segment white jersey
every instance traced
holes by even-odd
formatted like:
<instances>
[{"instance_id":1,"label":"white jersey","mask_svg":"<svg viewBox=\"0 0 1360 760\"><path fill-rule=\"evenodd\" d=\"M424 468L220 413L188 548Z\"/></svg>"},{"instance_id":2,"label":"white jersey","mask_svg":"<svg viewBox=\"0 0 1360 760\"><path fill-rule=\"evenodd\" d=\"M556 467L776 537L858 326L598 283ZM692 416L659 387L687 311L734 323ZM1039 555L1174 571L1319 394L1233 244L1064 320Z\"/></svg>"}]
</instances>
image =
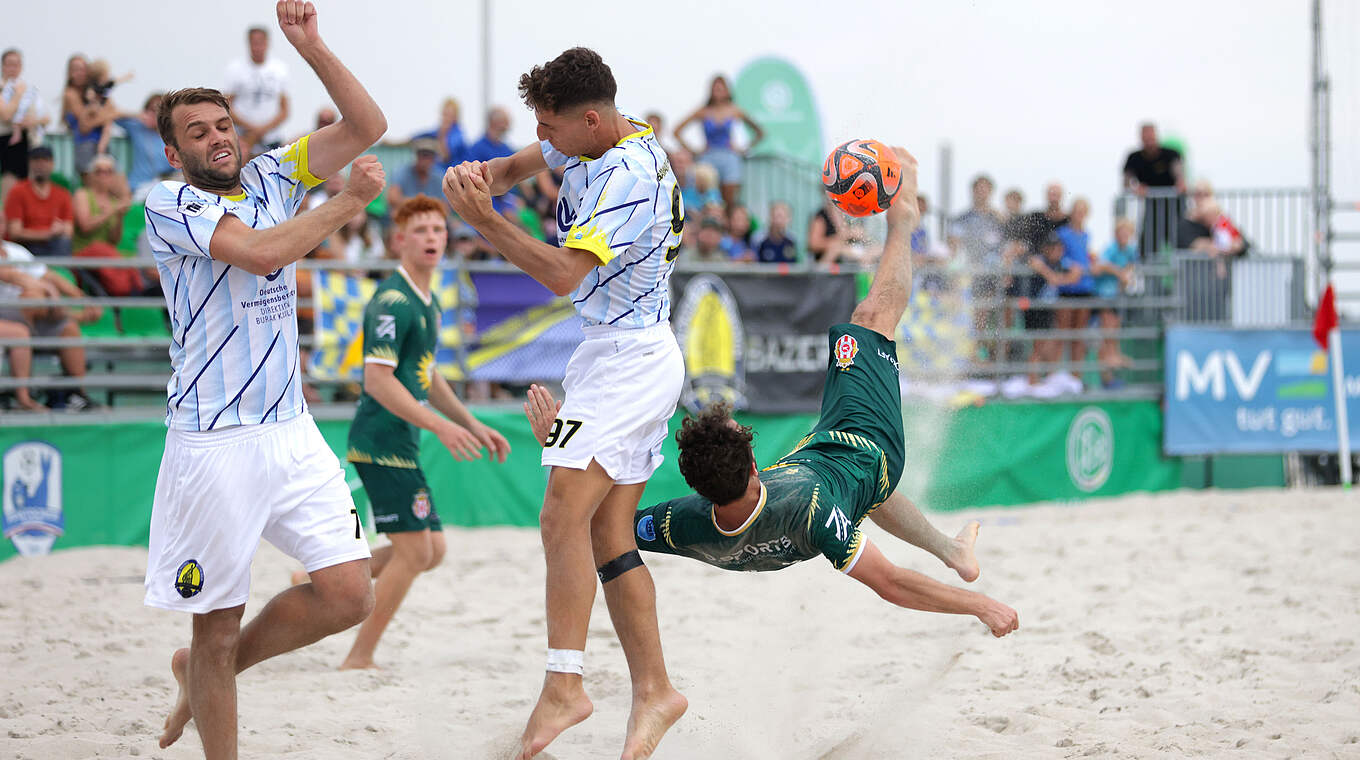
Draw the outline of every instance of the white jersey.
<instances>
[{"instance_id":1,"label":"white jersey","mask_svg":"<svg viewBox=\"0 0 1360 760\"><path fill-rule=\"evenodd\" d=\"M226 69L223 93L232 97L232 108L243 119L254 125L266 124L278 116L280 109L280 97L286 94L287 71L284 65L275 59L271 58L259 65L248 59L237 60L230 63ZM283 142L282 128L280 127L261 137L261 142L268 144Z\"/></svg>"},{"instance_id":2,"label":"white jersey","mask_svg":"<svg viewBox=\"0 0 1360 760\"><path fill-rule=\"evenodd\" d=\"M544 140L540 146L549 167L564 167L564 176L558 196L557 214L558 244L587 251L598 257L600 264L570 296L586 324L638 329L657 324L669 319L668 281L680 244L684 218L683 202L667 157L645 122L629 119L640 130L627 136L597 159L564 155Z\"/></svg>"},{"instance_id":3,"label":"white jersey","mask_svg":"<svg viewBox=\"0 0 1360 760\"><path fill-rule=\"evenodd\" d=\"M147 235L159 269L173 333L170 354L173 374L168 384L167 425L178 430L205 431L236 425L289 420L307 411L301 388L296 311L297 292L294 263L263 277L210 258L210 241L221 218L228 213L254 228L272 227L293 217L308 190L322 182L308 171L307 136L295 143L266 153L247 163L240 172L244 195L223 197L180 182L164 181L153 187L146 200Z\"/></svg>"}]
</instances>

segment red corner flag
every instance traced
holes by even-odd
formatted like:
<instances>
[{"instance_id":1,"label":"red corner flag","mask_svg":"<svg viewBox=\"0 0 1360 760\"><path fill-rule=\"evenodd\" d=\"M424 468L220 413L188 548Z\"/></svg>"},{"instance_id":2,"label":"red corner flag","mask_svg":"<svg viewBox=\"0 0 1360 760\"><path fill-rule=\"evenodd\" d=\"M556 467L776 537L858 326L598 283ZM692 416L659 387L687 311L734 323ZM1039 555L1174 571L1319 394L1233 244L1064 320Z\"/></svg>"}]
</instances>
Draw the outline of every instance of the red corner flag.
<instances>
[{"instance_id":1,"label":"red corner flag","mask_svg":"<svg viewBox=\"0 0 1360 760\"><path fill-rule=\"evenodd\" d=\"M1335 299L1332 286L1329 284L1317 308L1313 330L1313 335L1315 339L1324 350L1328 348L1328 340L1330 331L1338 326L1338 317L1335 305Z\"/></svg>"}]
</instances>

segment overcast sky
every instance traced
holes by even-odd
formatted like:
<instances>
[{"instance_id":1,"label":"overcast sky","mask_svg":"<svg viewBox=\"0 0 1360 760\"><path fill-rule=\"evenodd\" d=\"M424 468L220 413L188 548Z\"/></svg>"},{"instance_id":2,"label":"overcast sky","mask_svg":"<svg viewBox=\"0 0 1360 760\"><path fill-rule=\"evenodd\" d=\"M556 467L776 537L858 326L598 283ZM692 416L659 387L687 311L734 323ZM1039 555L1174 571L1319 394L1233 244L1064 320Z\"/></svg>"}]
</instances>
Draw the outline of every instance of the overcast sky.
<instances>
[{"instance_id":1,"label":"overcast sky","mask_svg":"<svg viewBox=\"0 0 1360 760\"><path fill-rule=\"evenodd\" d=\"M766 54L789 58L807 74L818 103L828 144L863 135L903 143L919 155L924 189L938 201L938 146L952 143L955 162L952 208L966 204L968 178L982 170L993 175L1001 189L1017 186L1035 203L1051 178L1094 201L1093 238L1098 245L1108 239L1110 199L1118 188L1123 156L1136 145L1136 124L1149 118L1188 146L1190 171L1223 187L1305 186L1309 180L1308 135L1310 28L1308 0L1141 0L1135 4L1079 0L936 2L862 1L843 6L823 0L697 0L649 4L574 0L570 3L494 0L491 27L492 101L511 106L513 143L533 140L533 119L515 100L518 74L575 44L595 47L616 72L620 106L638 115L655 108L674 123L701 103L713 73L735 75L746 62ZM253 0L222 4L127 0L113 6L95 1L10 3L3 43L24 49L27 78L55 102L70 52L109 59L115 71L135 71L136 79L114 91L117 101L136 106L150 90L219 83L228 60L246 55L244 29L255 22L274 26L273 2ZM474 138L481 133L481 1L327 0L318 3L322 34L383 106L396 140L433 125L441 98L453 94L464 103L464 127ZM1357 183L1355 40L1360 39L1360 2L1328 1L1328 45L1336 92L1334 173L1340 199L1360 199ZM326 99L320 84L278 34L271 49L291 68L293 109L289 132L302 132Z\"/></svg>"}]
</instances>

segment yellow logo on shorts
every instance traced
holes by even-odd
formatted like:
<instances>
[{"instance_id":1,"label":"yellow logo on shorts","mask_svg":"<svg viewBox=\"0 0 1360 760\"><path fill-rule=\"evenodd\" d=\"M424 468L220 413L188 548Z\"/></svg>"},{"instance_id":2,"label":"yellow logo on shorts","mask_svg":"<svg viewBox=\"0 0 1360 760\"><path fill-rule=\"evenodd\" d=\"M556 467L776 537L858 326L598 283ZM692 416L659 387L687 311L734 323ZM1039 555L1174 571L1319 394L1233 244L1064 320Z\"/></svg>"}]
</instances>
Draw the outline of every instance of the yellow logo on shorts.
<instances>
[{"instance_id":1,"label":"yellow logo on shorts","mask_svg":"<svg viewBox=\"0 0 1360 760\"><path fill-rule=\"evenodd\" d=\"M431 503L428 492L424 489L420 489L416 491L413 501L412 508L415 518L423 520L427 518L431 511Z\"/></svg>"},{"instance_id":2,"label":"yellow logo on shorts","mask_svg":"<svg viewBox=\"0 0 1360 760\"><path fill-rule=\"evenodd\" d=\"M852 365L859 349L858 348L857 340L852 336L844 333L835 343L835 357L838 368L844 370Z\"/></svg>"},{"instance_id":3,"label":"yellow logo on shorts","mask_svg":"<svg viewBox=\"0 0 1360 760\"><path fill-rule=\"evenodd\" d=\"M185 562L178 568L174 585L175 590L183 598L190 598L201 592L204 580L202 568L196 560L190 559Z\"/></svg>"}]
</instances>

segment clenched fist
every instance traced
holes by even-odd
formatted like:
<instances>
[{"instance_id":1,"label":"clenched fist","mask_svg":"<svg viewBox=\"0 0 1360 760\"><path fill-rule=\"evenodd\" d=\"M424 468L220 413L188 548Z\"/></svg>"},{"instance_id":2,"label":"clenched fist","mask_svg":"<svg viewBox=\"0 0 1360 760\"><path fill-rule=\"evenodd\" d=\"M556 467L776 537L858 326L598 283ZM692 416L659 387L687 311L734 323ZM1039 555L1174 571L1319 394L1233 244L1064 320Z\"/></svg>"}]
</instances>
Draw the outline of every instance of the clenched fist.
<instances>
[{"instance_id":1,"label":"clenched fist","mask_svg":"<svg viewBox=\"0 0 1360 760\"><path fill-rule=\"evenodd\" d=\"M385 186L385 175L382 165L374 155L363 155L353 162L344 191L360 199L366 205L376 199Z\"/></svg>"}]
</instances>

